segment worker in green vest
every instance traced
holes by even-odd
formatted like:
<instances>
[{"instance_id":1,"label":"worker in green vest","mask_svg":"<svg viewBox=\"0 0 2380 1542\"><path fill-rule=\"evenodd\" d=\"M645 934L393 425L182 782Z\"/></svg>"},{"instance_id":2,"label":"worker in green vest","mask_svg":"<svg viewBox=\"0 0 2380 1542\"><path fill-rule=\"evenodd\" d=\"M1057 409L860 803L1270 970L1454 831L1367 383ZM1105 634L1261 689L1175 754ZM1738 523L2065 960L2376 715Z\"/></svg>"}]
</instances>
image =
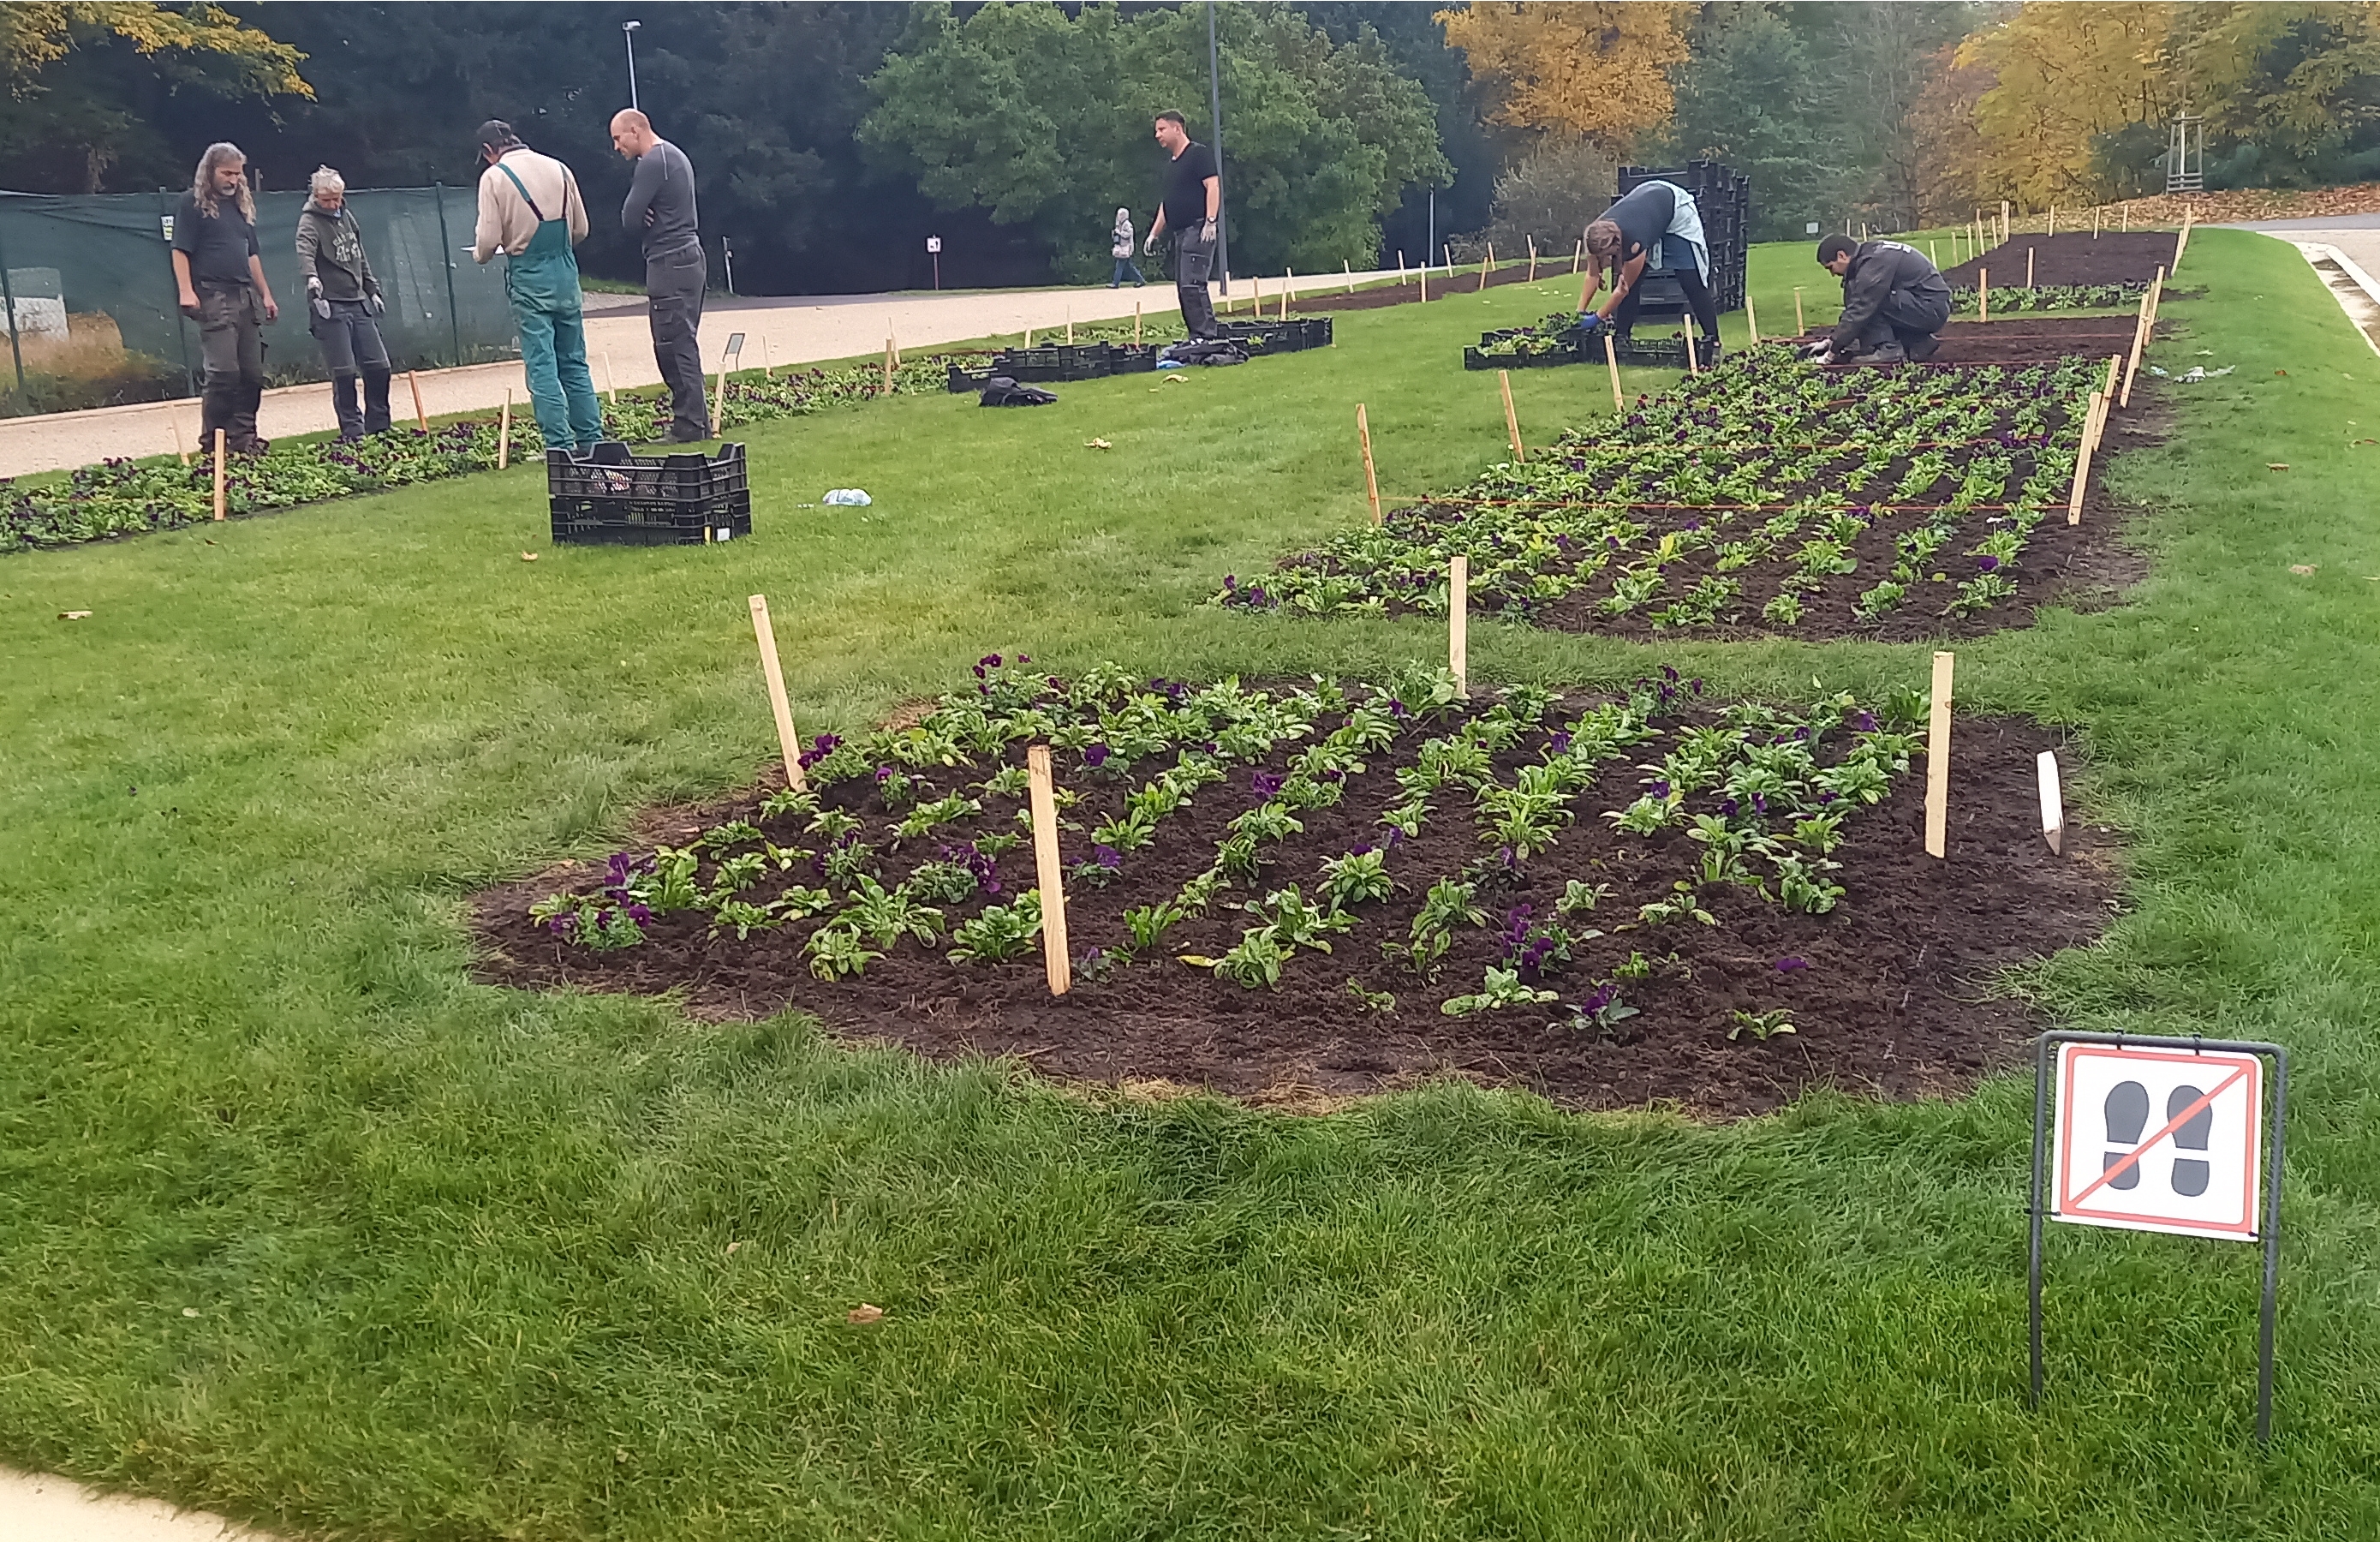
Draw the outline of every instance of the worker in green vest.
<instances>
[{"instance_id":1,"label":"worker in green vest","mask_svg":"<svg viewBox=\"0 0 2380 1542\"><path fill-rule=\"evenodd\" d=\"M490 120L479 129L479 146L486 167L480 183L474 258L483 265L501 250L507 258L505 286L516 319L528 388L545 446L589 453L602 436L601 411L588 366L579 275L572 248L588 235L589 221L575 176L565 164L529 150L504 121Z\"/></svg>"}]
</instances>

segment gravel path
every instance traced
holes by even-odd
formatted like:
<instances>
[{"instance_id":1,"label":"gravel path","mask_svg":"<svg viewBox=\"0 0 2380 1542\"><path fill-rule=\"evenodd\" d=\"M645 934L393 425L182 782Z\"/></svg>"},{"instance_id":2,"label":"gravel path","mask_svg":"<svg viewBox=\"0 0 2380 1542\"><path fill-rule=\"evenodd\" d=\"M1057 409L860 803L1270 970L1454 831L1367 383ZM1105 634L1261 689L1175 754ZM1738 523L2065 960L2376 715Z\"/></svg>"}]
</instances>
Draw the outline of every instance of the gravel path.
<instances>
[{"instance_id":1,"label":"gravel path","mask_svg":"<svg viewBox=\"0 0 2380 1542\"><path fill-rule=\"evenodd\" d=\"M1150 317L1177 311L1172 285L1160 280L1144 288L1012 290L712 300L706 308L699 336L706 367L716 370L730 334L746 333L740 366L800 364L880 352L889 333L905 352L975 338L1062 328L1066 322L1130 317L1138 303ZM111 457L173 453L177 427L185 448L198 450L200 405L185 400L0 420L0 478L71 467ZM658 383L641 297L601 295L588 297L589 360L599 392L610 382L625 388ZM419 373L422 407L429 416L498 408L509 388L517 410L527 410L522 366L516 360ZM334 428L326 383L268 391L260 414L260 431L268 439ZM286 311L267 337L279 346L312 346L301 328ZM392 407L400 423L413 415L408 381L401 374L392 385ZM1344 286L1345 277L1298 277L1296 292L1316 293ZM1264 296L1277 297L1281 280L1262 280ZM1234 298L1247 295L1246 280L1234 282ZM1359 273L1358 283L1383 275Z\"/></svg>"}]
</instances>

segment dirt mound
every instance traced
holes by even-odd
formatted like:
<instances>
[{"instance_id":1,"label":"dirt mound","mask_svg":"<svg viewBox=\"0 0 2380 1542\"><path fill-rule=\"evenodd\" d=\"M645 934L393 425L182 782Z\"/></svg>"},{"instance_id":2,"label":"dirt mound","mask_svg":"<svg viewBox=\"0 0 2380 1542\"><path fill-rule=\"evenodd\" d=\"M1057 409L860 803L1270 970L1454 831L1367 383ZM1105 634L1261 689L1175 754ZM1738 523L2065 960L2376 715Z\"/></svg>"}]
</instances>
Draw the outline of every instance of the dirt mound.
<instances>
[{"instance_id":1,"label":"dirt mound","mask_svg":"<svg viewBox=\"0 0 2380 1542\"><path fill-rule=\"evenodd\" d=\"M2017 233L2005 244L1944 272L1953 288L1975 289L1982 273L1988 270L1995 291L2024 285L2028 250L2033 256L2033 282L2041 285L2076 285L2152 281L2159 267L2170 266L2178 241L2174 231L2104 233L2095 237L2087 231L2051 236Z\"/></svg>"}]
</instances>

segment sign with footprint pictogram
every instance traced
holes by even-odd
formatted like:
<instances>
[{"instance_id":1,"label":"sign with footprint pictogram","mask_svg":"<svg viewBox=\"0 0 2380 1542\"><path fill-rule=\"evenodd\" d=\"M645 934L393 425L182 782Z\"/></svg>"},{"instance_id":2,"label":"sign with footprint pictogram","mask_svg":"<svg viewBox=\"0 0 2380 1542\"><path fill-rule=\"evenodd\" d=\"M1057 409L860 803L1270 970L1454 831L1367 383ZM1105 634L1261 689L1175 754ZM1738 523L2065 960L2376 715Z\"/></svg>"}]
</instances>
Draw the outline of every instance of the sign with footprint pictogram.
<instances>
[{"instance_id":1,"label":"sign with footprint pictogram","mask_svg":"<svg viewBox=\"0 0 2380 1542\"><path fill-rule=\"evenodd\" d=\"M2257 1240L2264 1064L2256 1054L2068 1042L2058 1045L2050 1217L2070 1222L2241 1240Z\"/></svg>"}]
</instances>

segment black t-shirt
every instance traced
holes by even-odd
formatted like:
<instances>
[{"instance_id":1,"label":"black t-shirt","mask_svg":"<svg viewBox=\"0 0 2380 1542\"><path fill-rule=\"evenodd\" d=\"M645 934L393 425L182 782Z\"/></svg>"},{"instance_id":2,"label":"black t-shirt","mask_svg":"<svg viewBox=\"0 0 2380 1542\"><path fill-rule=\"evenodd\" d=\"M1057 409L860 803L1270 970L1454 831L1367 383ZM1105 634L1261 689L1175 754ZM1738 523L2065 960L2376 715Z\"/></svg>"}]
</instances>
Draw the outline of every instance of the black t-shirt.
<instances>
[{"instance_id":1,"label":"black t-shirt","mask_svg":"<svg viewBox=\"0 0 2380 1542\"><path fill-rule=\"evenodd\" d=\"M194 194L185 193L176 210L172 247L188 255L193 284L248 285L252 282L248 263L249 256L261 254L254 225L241 212L235 200L218 200L218 213L211 217L199 211Z\"/></svg>"},{"instance_id":2,"label":"black t-shirt","mask_svg":"<svg viewBox=\"0 0 2380 1542\"><path fill-rule=\"evenodd\" d=\"M1656 244L1669 229L1676 212L1676 189L1670 184L1658 180L1644 183L1617 200L1600 217L1619 226L1623 237L1619 261L1623 262L1655 249Z\"/></svg>"},{"instance_id":3,"label":"black t-shirt","mask_svg":"<svg viewBox=\"0 0 2380 1542\"><path fill-rule=\"evenodd\" d=\"M1193 140L1170 164L1162 205L1167 229L1178 232L1202 225L1207 216L1207 202L1203 181L1220 175L1211 148Z\"/></svg>"}]
</instances>

